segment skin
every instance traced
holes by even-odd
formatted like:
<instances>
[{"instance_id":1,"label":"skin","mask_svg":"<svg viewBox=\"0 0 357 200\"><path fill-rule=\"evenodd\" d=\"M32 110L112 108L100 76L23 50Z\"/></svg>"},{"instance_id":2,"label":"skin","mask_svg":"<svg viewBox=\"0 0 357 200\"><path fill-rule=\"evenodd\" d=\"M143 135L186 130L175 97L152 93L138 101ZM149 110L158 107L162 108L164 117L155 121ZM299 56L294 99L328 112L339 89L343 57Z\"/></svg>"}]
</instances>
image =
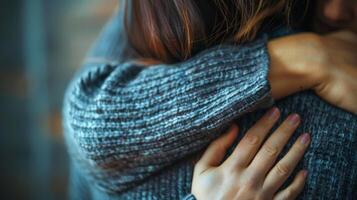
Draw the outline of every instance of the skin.
<instances>
[{"instance_id":1,"label":"skin","mask_svg":"<svg viewBox=\"0 0 357 200\"><path fill-rule=\"evenodd\" d=\"M268 42L268 47L271 63L269 75L273 98L278 99L306 89L311 89L326 101L342 108L350 112L357 113L357 81L357 55L357 0L317 0L316 15L314 22L315 32L322 34L306 33L279 38ZM278 108L273 108L248 131L232 153L227 159L223 160L227 150L232 144L239 128L235 125L225 134L211 143L195 167L191 191L197 199L241 199L254 200L272 199L276 200L285 199L295 199L303 189L308 172L304 170L298 173L292 183L285 189L277 192L289 176L305 152L310 142L309 134L303 133L286 155L274 165L277 156L299 124L300 120L297 114L290 115L271 136L262 144L265 137L279 116ZM296 119L295 123L291 123L292 118Z\"/></svg>"},{"instance_id":2,"label":"skin","mask_svg":"<svg viewBox=\"0 0 357 200\"><path fill-rule=\"evenodd\" d=\"M250 128L229 157L223 161L224 156L227 150L232 144L237 135L238 127L234 124L229 131L211 144L198 162L195 167L193 178L192 192L197 199L224 199L235 200L246 199L244 200L271 199L277 200L284 199L294 199L302 190L308 173L304 170L300 171L296 176L294 180L288 187L283 190L278 192L278 190L289 176L303 155L310 143L310 135L306 133L302 134L289 151L282 159L275 164L278 155L293 133L300 123L300 117L296 114L290 115L273 133L265 142L265 138L279 117L279 109L273 108L254 125Z\"/></svg>"},{"instance_id":3,"label":"skin","mask_svg":"<svg viewBox=\"0 0 357 200\"><path fill-rule=\"evenodd\" d=\"M311 89L315 91L317 95L321 97L326 101L347 111L357 114L357 95L355 91L357 91L357 67L357 0L318 0L315 11L316 15L313 23L315 33L298 34L273 40L268 43L269 54L271 57L271 70L268 77L272 88L272 95L276 100L302 90ZM321 35L315 34L320 33Z\"/></svg>"},{"instance_id":4,"label":"skin","mask_svg":"<svg viewBox=\"0 0 357 200\"><path fill-rule=\"evenodd\" d=\"M357 35L348 31L340 31L321 36L313 33L306 33L293 35L273 40L268 43L268 49L271 61L271 64L268 78L272 89L272 94L273 98L278 99L303 90L310 89L327 102L353 113L357 114L357 92L357 81L357 58L356 54L357 50Z\"/></svg>"}]
</instances>

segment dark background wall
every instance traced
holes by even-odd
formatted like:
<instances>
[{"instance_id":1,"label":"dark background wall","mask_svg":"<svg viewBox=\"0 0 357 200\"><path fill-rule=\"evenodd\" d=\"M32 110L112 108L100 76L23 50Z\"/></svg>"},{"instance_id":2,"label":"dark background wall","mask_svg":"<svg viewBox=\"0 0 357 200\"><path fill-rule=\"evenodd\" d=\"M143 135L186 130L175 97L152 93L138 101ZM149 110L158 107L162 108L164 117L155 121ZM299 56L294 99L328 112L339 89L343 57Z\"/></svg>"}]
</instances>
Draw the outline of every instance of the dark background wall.
<instances>
[{"instance_id":1,"label":"dark background wall","mask_svg":"<svg viewBox=\"0 0 357 200\"><path fill-rule=\"evenodd\" d=\"M62 134L61 123L61 112L63 95L67 84L73 74L79 66L84 56L102 27L117 5L117 0L63 0L59 1L51 0L2 0L0 4L0 116L0 199L66 199L68 168L68 160Z\"/></svg>"}]
</instances>

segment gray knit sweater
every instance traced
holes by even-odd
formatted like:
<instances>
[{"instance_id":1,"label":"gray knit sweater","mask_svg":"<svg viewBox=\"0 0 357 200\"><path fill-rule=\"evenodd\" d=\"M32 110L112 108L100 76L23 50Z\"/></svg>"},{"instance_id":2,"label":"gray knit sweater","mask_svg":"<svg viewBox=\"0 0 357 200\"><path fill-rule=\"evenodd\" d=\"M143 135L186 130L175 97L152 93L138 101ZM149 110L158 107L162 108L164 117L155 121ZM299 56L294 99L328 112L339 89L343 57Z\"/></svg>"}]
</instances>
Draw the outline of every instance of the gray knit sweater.
<instances>
[{"instance_id":1,"label":"gray knit sweater","mask_svg":"<svg viewBox=\"0 0 357 200\"><path fill-rule=\"evenodd\" d=\"M238 121L242 133L261 116L263 108L273 103L267 78L269 59L266 48L267 37L263 37L252 43L236 46L226 44L206 50L184 62L169 65L165 64L147 67L141 66L131 61L135 56L126 45L126 39L121 24L122 17L116 14L106 27L84 64L69 86L65 98L63 115L66 141L71 159L71 199L181 199L190 192L194 162L199 154L208 144L222 133L232 121ZM353 199L357 194L357 156L356 152L357 142L357 117L326 103L308 90L275 103L282 111L282 117L292 112L298 112L302 117L303 123L294 136L294 141L302 131L312 133L312 144L297 169L305 168L309 170L308 181L300 199Z\"/></svg>"}]
</instances>

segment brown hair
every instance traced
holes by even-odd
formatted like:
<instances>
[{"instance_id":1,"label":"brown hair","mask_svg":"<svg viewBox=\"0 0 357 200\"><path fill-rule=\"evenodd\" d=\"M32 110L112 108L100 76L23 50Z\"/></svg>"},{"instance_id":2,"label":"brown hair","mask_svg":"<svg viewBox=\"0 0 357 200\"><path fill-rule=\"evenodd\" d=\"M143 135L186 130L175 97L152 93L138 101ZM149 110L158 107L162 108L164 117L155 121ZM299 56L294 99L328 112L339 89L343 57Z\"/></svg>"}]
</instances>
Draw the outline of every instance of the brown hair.
<instances>
[{"instance_id":1,"label":"brown hair","mask_svg":"<svg viewBox=\"0 0 357 200\"><path fill-rule=\"evenodd\" d=\"M237 42L246 42L254 39L263 21L268 17L278 13L288 16L291 8L291 4L292 0L126 0L125 7L125 25L129 40L133 48L144 58L157 60L168 63L184 60L190 57L194 52L199 50L221 42L228 39L232 39Z\"/></svg>"}]
</instances>

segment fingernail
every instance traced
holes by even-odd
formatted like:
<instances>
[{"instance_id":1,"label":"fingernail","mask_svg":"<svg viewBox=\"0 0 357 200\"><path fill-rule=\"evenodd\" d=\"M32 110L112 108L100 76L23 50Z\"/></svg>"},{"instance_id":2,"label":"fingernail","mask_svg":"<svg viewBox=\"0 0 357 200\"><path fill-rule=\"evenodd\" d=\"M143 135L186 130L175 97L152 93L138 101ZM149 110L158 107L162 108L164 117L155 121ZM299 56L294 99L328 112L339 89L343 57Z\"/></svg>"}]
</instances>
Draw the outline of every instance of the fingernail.
<instances>
[{"instance_id":1,"label":"fingernail","mask_svg":"<svg viewBox=\"0 0 357 200\"><path fill-rule=\"evenodd\" d=\"M309 143L310 141L310 135L307 133L305 133L301 136L300 141L301 143L305 145Z\"/></svg>"},{"instance_id":2,"label":"fingernail","mask_svg":"<svg viewBox=\"0 0 357 200\"><path fill-rule=\"evenodd\" d=\"M298 114L293 114L288 117L288 121L290 125L296 125L300 120L300 118Z\"/></svg>"},{"instance_id":3,"label":"fingernail","mask_svg":"<svg viewBox=\"0 0 357 200\"><path fill-rule=\"evenodd\" d=\"M278 108L276 107L271 108L268 112L267 115L270 119L274 119L278 116L279 112Z\"/></svg>"}]
</instances>

